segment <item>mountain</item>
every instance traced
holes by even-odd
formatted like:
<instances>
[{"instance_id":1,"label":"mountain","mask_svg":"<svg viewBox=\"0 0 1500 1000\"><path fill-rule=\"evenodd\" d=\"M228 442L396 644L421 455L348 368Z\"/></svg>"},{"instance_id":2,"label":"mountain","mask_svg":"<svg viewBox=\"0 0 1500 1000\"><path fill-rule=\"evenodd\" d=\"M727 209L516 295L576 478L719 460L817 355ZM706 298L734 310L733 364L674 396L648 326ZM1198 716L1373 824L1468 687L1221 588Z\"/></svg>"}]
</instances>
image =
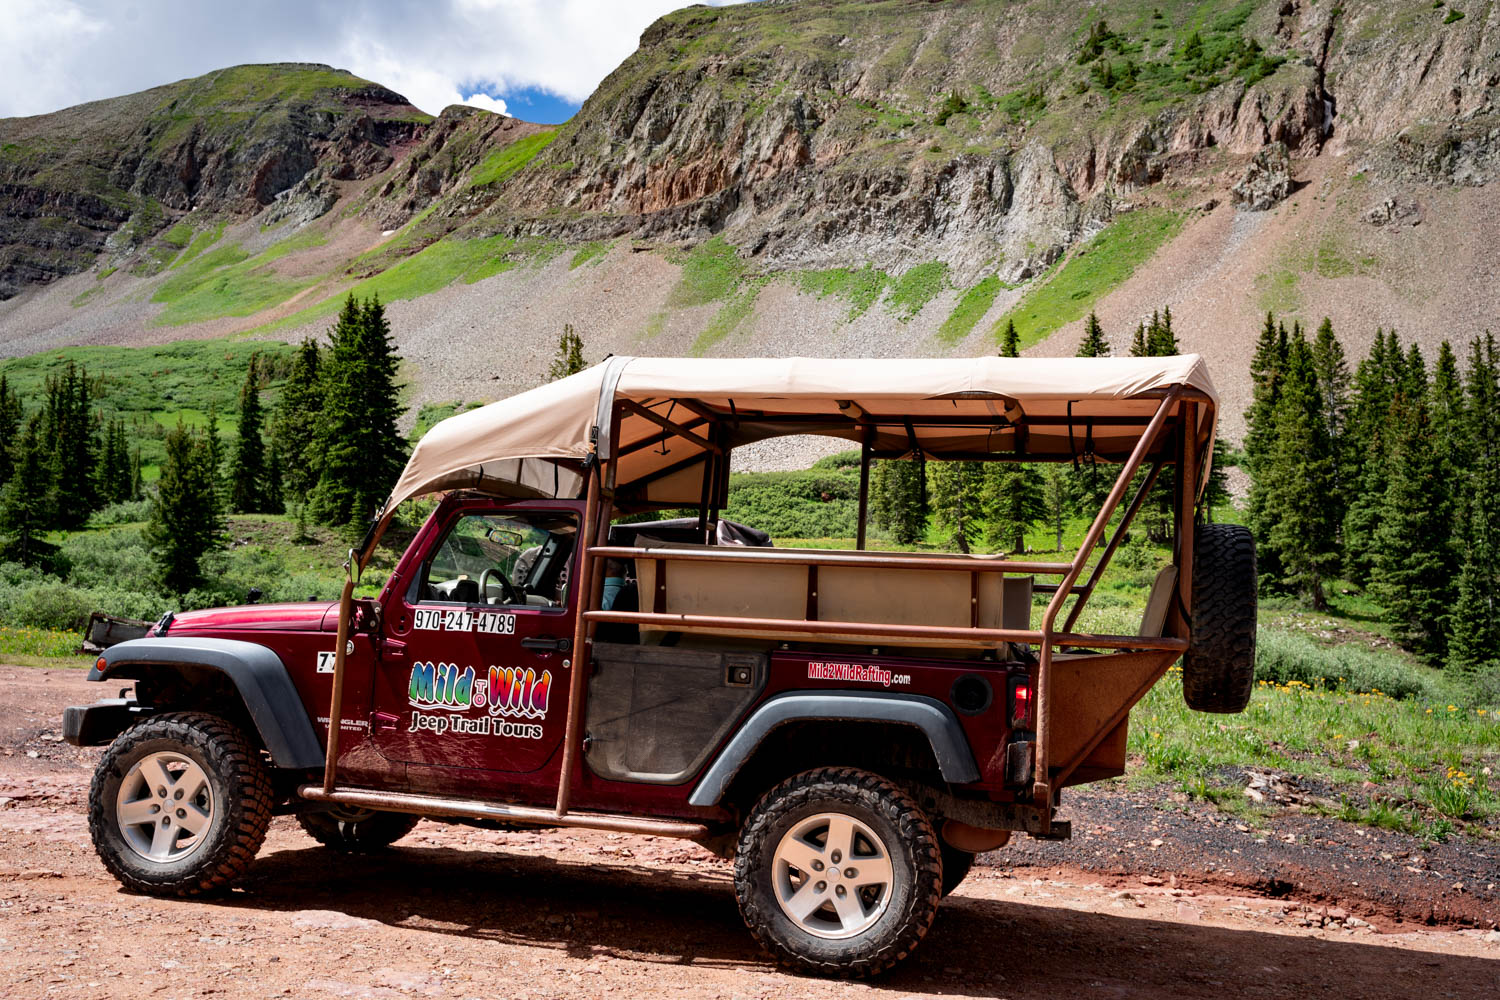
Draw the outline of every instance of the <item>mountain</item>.
<instances>
[{"instance_id":1,"label":"mountain","mask_svg":"<svg viewBox=\"0 0 1500 1000\"><path fill-rule=\"evenodd\" d=\"M366 179L385 169L430 119L395 93L341 71L302 63L236 67L128 96L85 104L48 115L0 121L0 298L89 266L105 251L120 255L143 254L141 269L149 271L153 252L173 247L159 239L172 221L193 213L245 216L269 209L265 222L271 225L287 214L275 201L297 185L329 196L335 182Z\"/></svg>"},{"instance_id":2,"label":"mountain","mask_svg":"<svg viewBox=\"0 0 1500 1000\"><path fill-rule=\"evenodd\" d=\"M1096 309L1117 353L1152 310L1170 305L1183 348L1207 353L1226 396L1227 429L1236 432L1254 334L1267 309L1311 325L1328 314L1356 357L1382 325L1430 347L1500 325L1494 239L1499 230L1500 12L1477 0L1155 0L769 0L727 8L689 7L660 19L568 124L553 129L458 106L431 120L385 89L325 66L249 66L35 118L0 121L0 323L0 354L19 355L74 342L138 343L244 333L282 339L322 330L347 291L385 297L403 354L414 363L415 402L491 399L536 382L565 322L582 334L588 353L971 354L993 352L996 330L1014 320L1030 353L1073 353L1083 316Z\"/></svg>"}]
</instances>

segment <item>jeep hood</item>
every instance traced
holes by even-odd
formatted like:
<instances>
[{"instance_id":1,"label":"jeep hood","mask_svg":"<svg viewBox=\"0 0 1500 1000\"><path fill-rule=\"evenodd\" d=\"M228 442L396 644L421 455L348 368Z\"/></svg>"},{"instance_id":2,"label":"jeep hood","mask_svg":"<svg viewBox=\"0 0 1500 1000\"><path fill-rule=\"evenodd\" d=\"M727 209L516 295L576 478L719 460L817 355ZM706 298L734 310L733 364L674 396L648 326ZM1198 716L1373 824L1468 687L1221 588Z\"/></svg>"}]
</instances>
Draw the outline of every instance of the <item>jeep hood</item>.
<instances>
[{"instance_id":1,"label":"jeep hood","mask_svg":"<svg viewBox=\"0 0 1500 1000\"><path fill-rule=\"evenodd\" d=\"M188 632L251 629L260 630L308 631L312 630L337 631L338 602L304 602L279 604L260 604L182 612L175 616L168 630L167 635L176 635Z\"/></svg>"}]
</instances>

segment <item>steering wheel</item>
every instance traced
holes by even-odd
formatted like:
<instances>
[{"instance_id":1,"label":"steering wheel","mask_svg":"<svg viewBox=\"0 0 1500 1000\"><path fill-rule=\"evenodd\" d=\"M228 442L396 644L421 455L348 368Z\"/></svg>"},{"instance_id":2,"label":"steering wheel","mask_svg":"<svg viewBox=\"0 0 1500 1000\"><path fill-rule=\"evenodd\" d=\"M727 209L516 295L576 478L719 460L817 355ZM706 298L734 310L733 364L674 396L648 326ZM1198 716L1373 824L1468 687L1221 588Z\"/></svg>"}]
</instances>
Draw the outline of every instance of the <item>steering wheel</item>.
<instances>
[{"instance_id":1,"label":"steering wheel","mask_svg":"<svg viewBox=\"0 0 1500 1000\"><path fill-rule=\"evenodd\" d=\"M481 599L487 601L488 585L490 577L496 578L500 584L504 600L506 604L524 605L526 601L524 595L517 590L502 570L496 567L489 567L482 571L478 583Z\"/></svg>"}]
</instances>

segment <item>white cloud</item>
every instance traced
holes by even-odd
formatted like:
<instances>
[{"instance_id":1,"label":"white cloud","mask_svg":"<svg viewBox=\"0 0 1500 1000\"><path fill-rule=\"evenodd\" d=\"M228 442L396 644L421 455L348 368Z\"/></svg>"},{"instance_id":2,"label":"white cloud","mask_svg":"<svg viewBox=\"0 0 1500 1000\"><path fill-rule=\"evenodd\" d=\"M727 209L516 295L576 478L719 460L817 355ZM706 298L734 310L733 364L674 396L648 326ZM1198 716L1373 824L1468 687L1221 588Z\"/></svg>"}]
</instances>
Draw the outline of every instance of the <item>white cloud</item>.
<instances>
[{"instance_id":1,"label":"white cloud","mask_svg":"<svg viewBox=\"0 0 1500 1000\"><path fill-rule=\"evenodd\" d=\"M482 93L475 93L462 103L503 115L508 114L507 103L503 100L494 98Z\"/></svg>"},{"instance_id":2,"label":"white cloud","mask_svg":"<svg viewBox=\"0 0 1500 1000\"><path fill-rule=\"evenodd\" d=\"M80 102L120 95L240 63L284 61L326 62L396 90L424 110L434 114L477 90L498 94L532 87L578 103L636 47L641 32L659 16L685 4L680 0L381 0L355 5L332 0L263 0L257 3L205 3L200 0L0 0L0 117L42 113ZM504 110L505 102L480 93L466 102L491 110ZM742 0L709 0L717 6Z\"/></svg>"},{"instance_id":3,"label":"white cloud","mask_svg":"<svg viewBox=\"0 0 1500 1000\"><path fill-rule=\"evenodd\" d=\"M66 50L71 44L91 45L106 29L105 22L92 16L71 0L8 0L0 14L0 115L34 113L75 103L71 61ZM16 105L15 110L5 110L11 104Z\"/></svg>"}]
</instances>

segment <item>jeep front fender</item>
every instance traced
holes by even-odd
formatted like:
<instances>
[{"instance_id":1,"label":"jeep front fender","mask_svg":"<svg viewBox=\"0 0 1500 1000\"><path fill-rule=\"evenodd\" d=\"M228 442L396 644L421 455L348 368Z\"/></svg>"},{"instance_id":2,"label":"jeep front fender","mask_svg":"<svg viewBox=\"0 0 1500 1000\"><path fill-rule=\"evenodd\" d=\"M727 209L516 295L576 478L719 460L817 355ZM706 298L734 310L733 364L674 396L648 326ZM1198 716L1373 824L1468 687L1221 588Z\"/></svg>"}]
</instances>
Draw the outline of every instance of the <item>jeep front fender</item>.
<instances>
[{"instance_id":1,"label":"jeep front fender","mask_svg":"<svg viewBox=\"0 0 1500 1000\"><path fill-rule=\"evenodd\" d=\"M87 677L90 681L148 678L153 667L193 668L219 672L233 684L276 767L303 770L323 769L325 750L281 659L270 649L255 643L227 639L166 636L131 640L109 647Z\"/></svg>"},{"instance_id":2,"label":"jeep front fender","mask_svg":"<svg viewBox=\"0 0 1500 1000\"><path fill-rule=\"evenodd\" d=\"M749 716L698 782L689 799L691 806L716 806L742 766L775 728L790 722L815 720L884 722L914 727L926 735L944 780L954 785L977 781L981 776L961 726L951 710L935 699L923 696L875 692L793 692L769 699Z\"/></svg>"}]
</instances>

